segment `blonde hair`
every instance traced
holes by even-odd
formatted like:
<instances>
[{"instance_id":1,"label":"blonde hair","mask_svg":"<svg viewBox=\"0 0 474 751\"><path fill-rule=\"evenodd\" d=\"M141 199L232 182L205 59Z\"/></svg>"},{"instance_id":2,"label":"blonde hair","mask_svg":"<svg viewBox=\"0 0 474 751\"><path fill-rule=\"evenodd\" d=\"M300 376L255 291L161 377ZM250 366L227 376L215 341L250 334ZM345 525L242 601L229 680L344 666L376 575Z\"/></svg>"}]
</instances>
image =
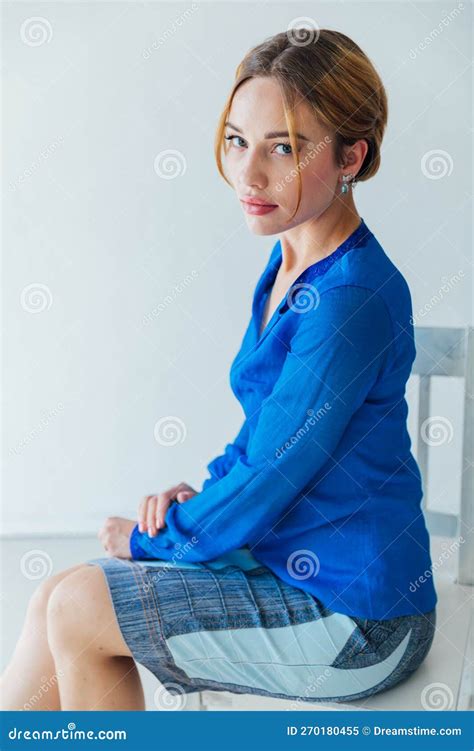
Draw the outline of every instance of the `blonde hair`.
<instances>
[{"instance_id":1,"label":"blonde hair","mask_svg":"<svg viewBox=\"0 0 474 751\"><path fill-rule=\"evenodd\" d=\"M305 45L295 44L289 31L278 33L249 50L237 68L234 83L219 120L215 138L215 156L219 172L226 182L231 185L224 172L222 161L222 148L226 154L224 137L225 127L235 93L242 82L255 77L273 77L280 86L288 131L298 175L298 199L296 209L289 221L294 217L300 205L302 189L300 166L298 162L294 112L295 106L303 99L309 104L322 125L330 129L335 135L334 157L338 166L344 166L344 147L352 145L359 139L365 139L368 145L366 157L356 177L357 181L364 181L375 175L380 165L380 148L387 121L388 109L386 92L380 77L369 58L352 39L340 32L321 28L315 38Z\"/></svg>"}]
</instances>

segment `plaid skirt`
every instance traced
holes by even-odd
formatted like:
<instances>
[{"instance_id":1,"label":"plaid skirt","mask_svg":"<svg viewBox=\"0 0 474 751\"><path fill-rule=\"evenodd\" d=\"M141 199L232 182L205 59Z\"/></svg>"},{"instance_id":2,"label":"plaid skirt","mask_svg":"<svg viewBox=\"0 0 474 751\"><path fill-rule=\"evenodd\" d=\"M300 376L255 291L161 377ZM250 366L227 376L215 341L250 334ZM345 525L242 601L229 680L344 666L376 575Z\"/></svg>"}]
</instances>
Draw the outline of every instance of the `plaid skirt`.
<instances>
[{"instance_id":1,"label":"plaid skirt","mask_svg":"<svg viewBox=\"0 0 474 751\"><path fill-rule=\"evenodd\" d=\"M89 559L86 563L100 566L104 572L121 632L135 660L153 673L168 693L174 695L206 690L262 695L298 701L349 701L364 698L394 686L416 670L429 652L435 631L436 611L384 620L372 620L334 612L312 595L279 579L272 571L255 560L248 548L241 548L212 561L203 563L177 563L161 560L129 560L112 557Z\"/></svg>"}]
</instances>

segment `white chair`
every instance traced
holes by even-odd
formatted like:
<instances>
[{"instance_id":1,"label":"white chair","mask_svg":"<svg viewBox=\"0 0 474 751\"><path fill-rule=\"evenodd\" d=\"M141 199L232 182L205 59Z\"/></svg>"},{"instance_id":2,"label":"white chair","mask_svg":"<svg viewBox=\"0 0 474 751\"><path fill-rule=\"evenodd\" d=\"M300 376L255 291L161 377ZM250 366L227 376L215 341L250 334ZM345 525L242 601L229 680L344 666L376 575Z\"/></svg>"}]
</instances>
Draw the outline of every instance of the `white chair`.
<instances>
[{"instance_id":1,"label":"white chair","mask_svg":"<svg viewBox=\"0 0 474 751\"><path fill-rule=\"evenodd\" d=\"M473 441L474 348L472 327L460 328L415 327L417 356L411 373L419 377L418 436L425 434L430 414L431 376L460 377L464 379L464 421L463 425L461 499L459 515L439 513L428 509L429 501L424 495L423 508L427 526L430 532L434 579L438 596L436 634L429 654L415 673L397 686L363 700L344 703L332 702L299 703L295 706L295 701L255 695L215 691L204 691L199 694L199 710L333 710L405 710L440 709L465 710L470 708L472 688L472 613L474 573L473 518L474 484ZM429 440L417 440L417 459L423 478L427 481L429 468Z\"/></svg>"}]
</instances>

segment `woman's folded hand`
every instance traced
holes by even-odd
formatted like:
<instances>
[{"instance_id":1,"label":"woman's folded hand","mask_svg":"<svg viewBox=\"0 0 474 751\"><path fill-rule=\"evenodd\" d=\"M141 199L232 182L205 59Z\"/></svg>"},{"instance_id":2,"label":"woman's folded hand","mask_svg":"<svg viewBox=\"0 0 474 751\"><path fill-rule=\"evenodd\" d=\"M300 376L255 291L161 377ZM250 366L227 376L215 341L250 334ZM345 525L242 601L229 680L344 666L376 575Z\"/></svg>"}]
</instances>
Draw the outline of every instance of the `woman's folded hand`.
<instances>
[{"instance_id":1,"label":"woman's folded hand","mask_svg":"<svg viewBox=\"0 0 474 751\"><path fill-rule=\"evenodd\" d=\"M179 503L184 503L192 497L197 494L197 491L185 482L182 482L161 493L145 496L139 505L138 514L138 523L140 532L144 532L148 531L149 536L155 536L158 530L162 528L165 524L165 515L171 503L176 500Z\"/></svg>"},{"instance_id":2,"label":"woman's folded hand","mask_svg":"<svg viewBox=\"0 0 474 751\"><path fill-rule=\"evenodd\" d=\"M136 525L135 521L126 518L118 517L108 517L99 531L97 535L109 557L131 558L130 549L130 538L132 531Z\"/></svg>"}]
</instances>

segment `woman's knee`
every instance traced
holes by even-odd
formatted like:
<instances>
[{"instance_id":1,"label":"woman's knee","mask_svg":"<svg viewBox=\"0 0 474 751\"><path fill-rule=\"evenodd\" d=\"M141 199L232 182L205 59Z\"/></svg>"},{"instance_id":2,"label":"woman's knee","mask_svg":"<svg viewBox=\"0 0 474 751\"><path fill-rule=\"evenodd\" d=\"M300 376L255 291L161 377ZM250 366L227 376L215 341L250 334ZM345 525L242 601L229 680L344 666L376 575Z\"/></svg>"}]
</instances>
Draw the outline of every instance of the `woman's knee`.
<instances>
[{"instance_id":1,"label":"woman's knee","mask_svg":"<svg viewBox=\"0 0 474 751\"><path fill-rule=\"evenodd\" d=\"M49 598L47 609L47 628L49 645L53 653L66 653L73 657L89 652L94 652L103 656L125 655L132 656L120 632L103 573L99 566L87 566L64 578L54 589Z\"/></svg>"},{"instance_id":2,"label":"woman's knee","mask_svg":"<svg viewBox=\"0 0 474 751\"><path fill-rule=\"evenodd\" d=\"M27 615L35 620L40 620L46 622L47 609L49 600L56 586L65 578L77 570L83 568L85 564L79 564L49 577L41 582L33 593L29 601Z\"/></svg>"}]
</instances>

